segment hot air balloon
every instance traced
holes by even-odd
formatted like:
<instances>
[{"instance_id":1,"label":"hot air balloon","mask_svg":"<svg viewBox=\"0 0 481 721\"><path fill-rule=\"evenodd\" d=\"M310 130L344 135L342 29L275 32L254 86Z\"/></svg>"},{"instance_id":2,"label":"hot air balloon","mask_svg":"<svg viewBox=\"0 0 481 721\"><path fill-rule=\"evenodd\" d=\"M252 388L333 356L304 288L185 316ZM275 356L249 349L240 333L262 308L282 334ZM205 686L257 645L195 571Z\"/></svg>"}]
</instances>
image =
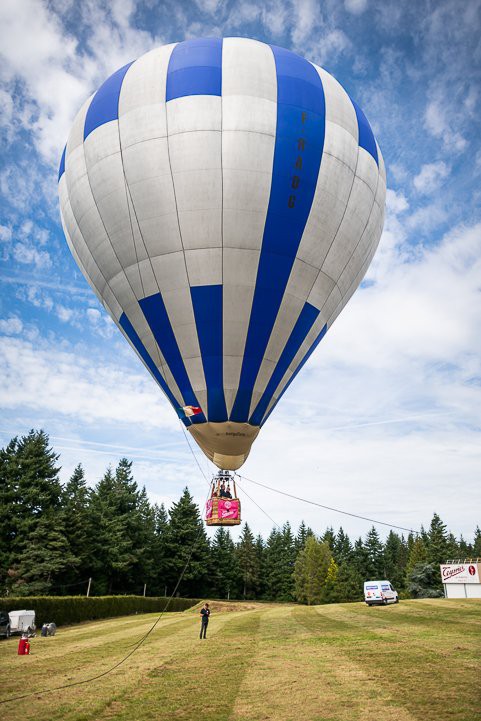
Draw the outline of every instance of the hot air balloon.
<instances>
[{"instance_id":1,"label":"hot air balloon","mask_svg":"<svg viewBox=\"0 0 481 721\"><path fill-rule=\"evenodd\" d=\"M75 119L59 167L59 195L64 232L73 255L95 293L171 403L204 453L223 473L241 468L263 424L362 280L378 245L383 225L386 184L383 160L366 115L327 71L286 49L243 38L193 39L155 49L115 72L82 107Z\"/></svg>"}]
</instances>

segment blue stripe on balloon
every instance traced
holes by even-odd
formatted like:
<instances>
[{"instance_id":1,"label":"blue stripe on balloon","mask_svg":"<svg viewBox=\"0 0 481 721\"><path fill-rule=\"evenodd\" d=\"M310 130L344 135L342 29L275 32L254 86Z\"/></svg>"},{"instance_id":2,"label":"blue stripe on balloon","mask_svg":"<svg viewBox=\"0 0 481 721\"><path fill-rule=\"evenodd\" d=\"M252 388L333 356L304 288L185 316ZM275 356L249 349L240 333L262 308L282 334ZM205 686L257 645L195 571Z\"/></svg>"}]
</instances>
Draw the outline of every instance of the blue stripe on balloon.
<instances>
[{"instance_id":1,"label":"blue stripe on balloon","mask_svg":"<svg viewBox=\"0 0 481 721\"><path fill-rule=\"evenodd\" d=\"M312 327L320 312L317 308L306 302L299 316L279 359L263 394L248 422L253 425L260 425L262 419L265 413L275 391L288 368Z\"/></svg>"},{"instance_id":2,"label":"blue stripe on balloon","mask_svg":"<svg viewBox=\"0 0 481 721\"><path fill-rule=\"evenodd\" d=\"M100 87L94 96L91 102L86 115L84 127L84 141L90 133L98 127L112 120L118 119L118 113L119 97L122 85L126 72L132 64L132 62L122 67L109 77Z\"/></svg>"},{"instance_id":3,"label":"blue stripe on balloon","mask_svg":"<svg viewBox=\"0 0 481 721\"><path fill-rule=\"evenodd\" d=\"M65 162L66 150L66 146L65 146L62 154L59 169L58 180L59 182L62 176L65 171Z\"/></svg>"},{"instance_id":4,"label":"blue stripe on balloon","mask_svg":"<svg viewBox=\"0 0 481 721\"><path fill-rule=\"evenodd\" d=\"M238 390L231 415L231 421L247 422L254 384L282 301L288 280L311 208L317 182L323 149L325 132L325 99L320 77L312 64L291 52L277 47L272 47L275 60L277 76L277 122L272 181L252 308Z\"/></svg>"},{"instance_id":5,"label":"blue stripe on balloon","mask_svg":"<svg viewBox=\"0 0 481 721\"><path fill-rule=\"evenodd\" d=\"M175 409L178 410L180 403L175 398L151 357L139 337L125 313L122 313L119 322L124 331L141 357L153 376L164 392ZM186 425L191 425L186 419L182 419Z\"/></svg>"},{"instance_id":6,"label":"blue stripe on balloon","mask_svg":"<svg viewBox=\"0 0 481 721\"><path fill-rule=\"evenodd\" d=\"M173 50L170 58L167 72L166 101L185 96L196 95L221 95L222 69L222 38L207 38L205 39L191 39L177 44Z\"/></svg>"},{"instance_id":7,"label":"blue stripe on balloon","mask_svg":"<svg viewBox=\"0 0 481 721\"><path fill-rule=\"evenodd\" d=\"M369 152L374 159L377 165L379 165L377 147L373 132L369 123L364 113L354 100L351 97L351 101L355 110L358 124L359 138L359 146L364 148L368 152Z\"/></svg>"},{"instance_id":8,"label":"blue stripe on balloon","mask_svg":"<svg viewBox=\"0 0 481 721\"><path fill-rule=\"evenodd\" d=\"M326 333L328 328L326 323L318 335L301 362L278 397L275 403L268 413L262 421L260 425L264 425L267 420L279 401L287 390L290 385L294 379L301 370L312 354L315 350Z\"/></svg>"},{"instance_id":9,"label":"blue stripe on balloon","mask_svg":"<svg viewBox=\"0 0 481 721\"><path fill-rule=\"evenodd\" d=\"M208 421L222 422L227 420L227 412L223 384L223 294L222 285L209 285L191 287L192 301L207 388L208 414Z\"/></svg>"},{"instance_id":10,"label":"blue stripe on balloon","mask_svg":"<svg viewBox=\"0 0 481 721\"><path fill-rule=\"evenodd\" d=\"M187 373L173 330L164 302L160 292L140 300L139 304L165 360L184 399L186 405L199 406L198 402ZM193 423L204 423L206 419L203 413L190 417Z\"/></svg>"}]
</instances>

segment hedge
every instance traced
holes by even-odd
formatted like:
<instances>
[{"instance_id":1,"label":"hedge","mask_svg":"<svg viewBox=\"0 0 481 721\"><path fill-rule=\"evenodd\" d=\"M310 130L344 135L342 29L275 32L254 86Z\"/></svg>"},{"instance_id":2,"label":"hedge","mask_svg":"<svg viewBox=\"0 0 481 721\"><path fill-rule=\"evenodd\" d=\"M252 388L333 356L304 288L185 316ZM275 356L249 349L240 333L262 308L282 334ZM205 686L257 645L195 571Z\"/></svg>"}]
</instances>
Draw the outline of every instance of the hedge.
<instances>
[{"instance_id":1,"label":"hedge","mask_svg":"<svg viewBox=\"0 0 481 721\"><path fill-rule=\"evenodd\" d=\"M41 627L43 623L54 622L57 626L87 621L141 613L168 611L168 612L183 611L199 603L199 599L133 596L113 596L91 597L73 596L69 597L40 596L36 597L6 597L0 598L0 611L8 612L22 609L35 610L37 628Z\"/></svg>"}]
</instances>

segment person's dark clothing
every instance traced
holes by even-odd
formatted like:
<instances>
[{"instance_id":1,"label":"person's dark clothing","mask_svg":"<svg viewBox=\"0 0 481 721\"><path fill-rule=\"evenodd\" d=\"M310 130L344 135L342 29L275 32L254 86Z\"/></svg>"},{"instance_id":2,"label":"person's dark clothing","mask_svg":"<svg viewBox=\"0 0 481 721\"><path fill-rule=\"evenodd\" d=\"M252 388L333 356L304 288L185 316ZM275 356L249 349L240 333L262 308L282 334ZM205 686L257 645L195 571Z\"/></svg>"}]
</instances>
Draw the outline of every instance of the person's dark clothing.
<instances>
[{"instance_id":1,"label":"person's dark clothing","mask_svg":"<svg viewBox=\"0 0 481 721\"><path fill-rule=\"evenodd\" d=\"M206 632L209 621L210 611L209 609L202 608L200 612L202 617L201 622L200 638L206 638Z\"/></svg>"},{"instance_id":2,"label":"person's dark clothing","mask_svg":"<svg viewBox=\"0 0 481 721\"><path fill-rule=\"evenodd\" d=\"M225 497L231 499L232 497L230 490L226 490L224 496Z\"/></svg>"}]
</instances>

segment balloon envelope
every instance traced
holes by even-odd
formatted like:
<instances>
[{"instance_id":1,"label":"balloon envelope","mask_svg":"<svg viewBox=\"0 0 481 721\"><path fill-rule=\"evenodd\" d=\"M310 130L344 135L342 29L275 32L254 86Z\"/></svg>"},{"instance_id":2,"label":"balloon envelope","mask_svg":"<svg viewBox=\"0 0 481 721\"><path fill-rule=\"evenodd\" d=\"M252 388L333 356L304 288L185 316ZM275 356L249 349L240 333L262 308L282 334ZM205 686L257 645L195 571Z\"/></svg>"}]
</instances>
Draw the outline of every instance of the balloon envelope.
<instances>
[{"instance_id":1,"label":"balloon envelope","mask_svg":"<svg viewBox=\"0 0 481 721\"><path fill-rule=\"evenodd\" d=\"M115 72L82 107L75 120L62 157L59 174L60 207L64 231L74 257L99 298L208 457L220 468L235 470L243 464L263 423L360 283L377 248L383 225L386 183L383 160L366 116L329 73L290 51L244 38L188 40L156 49Z\"/></svg>"}]
</instances>

